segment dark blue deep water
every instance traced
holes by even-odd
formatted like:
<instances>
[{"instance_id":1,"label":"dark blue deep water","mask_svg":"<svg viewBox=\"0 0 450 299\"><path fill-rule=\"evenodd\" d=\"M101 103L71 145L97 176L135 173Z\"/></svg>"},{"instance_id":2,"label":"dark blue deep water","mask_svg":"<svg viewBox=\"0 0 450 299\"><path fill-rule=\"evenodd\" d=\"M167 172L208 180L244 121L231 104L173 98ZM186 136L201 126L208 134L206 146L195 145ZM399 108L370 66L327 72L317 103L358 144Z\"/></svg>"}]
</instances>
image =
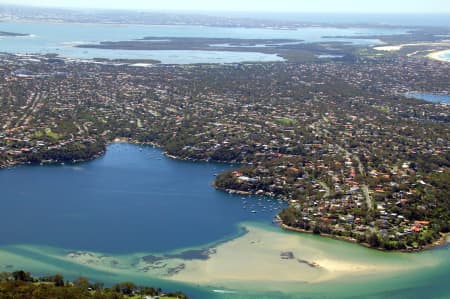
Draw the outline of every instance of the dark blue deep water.
<instances>
[{"instance_id":1,"label":"dark blue deep water","mask_svg":"<svg viewBox=\"0 0 450 299\"><path fill-rule=\"evenodd\" d=\"M161 252L179 248L202 245L230 238L240 233L237 224L243 221L261 221L269 223L283 204L268 198L260 200L255 197L247 199L249 208L244 209L242 196L226 194L211 187L214 175L230 168L230 165L186 162L165 158L160 150L128 144L114 144L109 147L106 155L94 161L72 165L36 166L23 166L0 171L1 204L0 217L0 245L20 244L45 245L63 248L80 249L111 253L150 252ZM250 213L254 208L258 213ZM263 210L261 202L265 202Z\"/></svg>"}]
</instances>

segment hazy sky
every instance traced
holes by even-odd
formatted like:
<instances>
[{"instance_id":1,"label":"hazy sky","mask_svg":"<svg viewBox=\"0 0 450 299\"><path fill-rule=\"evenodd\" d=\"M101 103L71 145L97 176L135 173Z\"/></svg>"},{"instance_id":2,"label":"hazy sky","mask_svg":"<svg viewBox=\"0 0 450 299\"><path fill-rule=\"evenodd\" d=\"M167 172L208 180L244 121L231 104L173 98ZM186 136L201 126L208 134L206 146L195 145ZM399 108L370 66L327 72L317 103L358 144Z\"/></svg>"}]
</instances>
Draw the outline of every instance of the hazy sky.
<instances>
[{"instance_id":1,"label":"hazy sky","mask_svg":"<svg viewBox=\"0 0 450 299\"><path fill-rule=\"evenodd\" d=\"M445 12L450 13L450 0L0 0L0 4L8 3L13 4L66 7L101 8L157 10L192 10L215 11L255 11L259 12L263 11L302 12L356 12L377 13L381 12L388 13L441 13Z\"/></svg>"}]
</instances>

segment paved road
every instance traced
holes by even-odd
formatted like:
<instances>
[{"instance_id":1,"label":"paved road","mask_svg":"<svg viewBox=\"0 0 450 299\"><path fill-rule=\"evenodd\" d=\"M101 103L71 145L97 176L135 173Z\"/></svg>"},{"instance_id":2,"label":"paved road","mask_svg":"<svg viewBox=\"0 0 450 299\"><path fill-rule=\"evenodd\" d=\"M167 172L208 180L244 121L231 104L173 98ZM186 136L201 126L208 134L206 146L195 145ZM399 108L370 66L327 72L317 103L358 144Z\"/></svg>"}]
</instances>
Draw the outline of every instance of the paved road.
<instances>
[{"instance_id":1,"label":"paved road","mask_svg":"<svg viewBox=\"0 0 450 299\"><path fill-rule=\"evenodd\" d=\"M369 189L367 185L366 186L365 184L361 186L364 196L365 196L368 208L368 210L371 210L373 207L372 203L372 199L369 193Z\"/></svg>"}]
</instances>

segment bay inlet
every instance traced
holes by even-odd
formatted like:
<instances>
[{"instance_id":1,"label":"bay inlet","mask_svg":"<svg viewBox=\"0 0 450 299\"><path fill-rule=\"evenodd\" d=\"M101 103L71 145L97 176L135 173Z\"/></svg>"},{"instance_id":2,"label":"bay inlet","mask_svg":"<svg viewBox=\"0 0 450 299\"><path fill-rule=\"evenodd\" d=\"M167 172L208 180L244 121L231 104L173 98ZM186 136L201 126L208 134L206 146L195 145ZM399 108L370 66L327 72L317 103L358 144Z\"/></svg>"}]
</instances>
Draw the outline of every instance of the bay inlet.
<instances>
[{"instance_id":1,"label":"bay inlet","mask_svg":"<svg viewBox=\"0 0 450 299\"><path fill-rule=\"evenodd\" d=\"M283 61L283 58L275 54L262 53L255 51L219 51L213 48L211 51L197 50L190 51L181 49L156 51L140 50L87 49L74 47L83 44L96 44L106 41L118 42L123 41L134 41L151 36L157 38L222 38L245 39L287 39L300 40L306 43L325 42L338 42L359 45L376 45L382 42L377 39L365 39L357 38L363 35L371 35L375 36L395 34L404 34L408 31L403 29L387 28L356 28L308 27L289 30L279 30L268 28L239 28L217 27L185 25L137 25L133 24L125 25L99 24L49 23L18 22L1 22L0 31L14 32L27 35L22 37L1 37L0 44L1 52L20 54L56 54L61 57L82 60L98 58L108 59L157 60L164 64L224 63L257 62L268 62Z\"/></svg>"},{"instance_id":2,"label":"bay inlet","mask_svg":"<svg viewBox=\"0 0 450 299\"><path fill-rule=\"evenodd\" d=\"M450 104L450 96L448 95L444 95L428 93L413 92L411 93L407 93L406 96L411 97L417 99L424 100L429 102L440 103Z\"/></svg>"},{"instance_id":3,"label":"bay inlet","mask_svg":"<svg viewBox=\"0 0 450 299\"><path fill-rule=\"evenodd\" d=\"M272 219L286 205L277 199L264 197L231 195L216 190L210 186L215 174L228 169L234 165L185 162L164 157L161 151L150 147L118 143L109 146L105 156L93 161L73 165L21 166L0 171L0 184L3 191L0 215L0 271L26 269L38 275L60 272L69 278L84 275L95 281L110 283L127 280L148 285L154 284L169 289L181 289L194 298L346 298L353 295L362 298L404 298L409 296L440 297L450 292L445 280L450 274L449 246L445 246L428 251L412 254L380 252L340 241L283 231L271 223Z\"/></svg>"}]
</instances>

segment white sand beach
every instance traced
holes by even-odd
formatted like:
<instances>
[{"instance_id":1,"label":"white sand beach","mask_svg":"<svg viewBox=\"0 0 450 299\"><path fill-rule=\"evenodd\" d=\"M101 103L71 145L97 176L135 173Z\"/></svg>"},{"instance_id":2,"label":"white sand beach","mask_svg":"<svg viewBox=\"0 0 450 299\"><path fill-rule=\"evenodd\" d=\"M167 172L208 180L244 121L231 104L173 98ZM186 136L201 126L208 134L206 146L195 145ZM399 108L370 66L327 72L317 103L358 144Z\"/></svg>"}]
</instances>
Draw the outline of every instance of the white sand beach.
<instances>
[{"instance_id":1,"label":"white sand beach","mask_svg":"<svg viewBox=\"0 0 450 299\"><path fill-rule=\"evenodd\" d=\"M445 56L449 57L450 55L450 48L449 50L445 50L441 51L433 52L426 56L432 59L438 60L441 61L450 62L450 59L443 56Z\"/></svg>"},{"instance_id":2,"label":"white sand beach","mask_svg":"<svg viewBox=\"0 0 450 299\"><path fill-rule=\"evenodd\" d=\"M389 52L394 51L398 51L402 49L404 47L416 47L421 46L440 47L444 47L449 46L450 48L450 41L444 40L446 41L438 42L434 42L410 43L407 44L393 45L377 46L372 49L374 49L378 51L385 51Z\"/></svg>"},{"instance_id":3,"label":"white sand beach","mask_svg":"<svg viewBox=\"0 0 450 299\"><path fill-rule=\"evenodd\" d=\"M397 51L402 50L400 49L406 45L393 45L391 46L382 46L374 47L375 50L380 51L386 51L390 52L393 51Z\"/></svg>"},{"instance_id":4,"label":"white sand beach","mask_svg":"<svg viewBox=\"0 0 450 299\"><path fill-rule=\"evenodd\" d=\"M219 245L209 250L209 259L184 259L180 256L168 257L149 255L149 259L142 258L142 254L137 254L126 256L109 256L86 252L73 252L61 258L99 270L120 273L138 273L170 280L195 284L221 286L225 285L237 288L244 288L248 285L256 284L264 286L268 281L271 289L279 284L317 283L360 276L383 275L412 270L437 264L433 259L421 259L420 263L410 261L416 260L414 255L381 252L345 242L279 230L263 228L249 224L244 225L249 232L242 236Z\"/></svg>"},{"instance_id":5,"label":"white sand beach","mask_svg":"<svg viewBox=\"0 0 450 299\"><path fill-rule=\"evenodd\" d=\"M256 282L303 283L316 283L355 276L364 275L381 275L398 271L407 271L418 266L399 260L393 263L390 258L382 259L386 253L374 252L370 249L362 248L354 244L343 243L333 240L324 240L314 236L307 237L296 233L289 233L267 230L256 227L246 226L249 232L244 236L218 246L216 253L211 255L208 260L200 260L184 261L185 269L170 277L173 280L192 283L219 285L231 285L235 282L241 284ZM370 251L381 258L358 258L362 252ZM345 251L333 250L341 245L350 248L349 252ZM351 252L355 250L355 256Z\"/></svg>"}]
</instances>

